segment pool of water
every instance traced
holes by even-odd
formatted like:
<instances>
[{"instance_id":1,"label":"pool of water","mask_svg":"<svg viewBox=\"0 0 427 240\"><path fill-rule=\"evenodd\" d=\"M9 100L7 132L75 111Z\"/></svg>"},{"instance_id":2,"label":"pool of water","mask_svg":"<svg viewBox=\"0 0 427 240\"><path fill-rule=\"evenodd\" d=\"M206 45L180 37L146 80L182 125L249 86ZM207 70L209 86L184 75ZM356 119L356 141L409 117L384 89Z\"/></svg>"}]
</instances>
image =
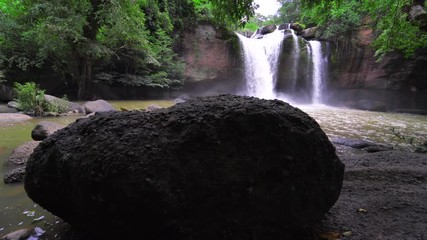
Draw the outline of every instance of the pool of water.
<instances>
[{"instance_id":1,"label":"pool of water","mask_svg":"<svg viewBox=\"0 0 427 240\"><path fill-rule=\"evenodd\" d=\"M77 117L46 118L38 118L18 123L14 122L0 123L0 236L19 229L37 226L43 229L47 233L40 239L57 239L56 234L64 225L62 220L52 215L35 204L27 197L22 184L4 185L2 178L8 169L2 165L15 147L26 142L31 140L31 131L35 124L40 121L52 121L63 124L68 124L75 121ZM306 112L316 120L329 137L342 137L368 140L408 148L408 144L401 143L389 129L393 127L401 133L409 136L413 136L418 139L422 139L427 137L427 116L404 114L372 112L321 106L297 106L301 109ZM167 107L174 104L170 101L111 101L112 105L117 109L124 108L128 110L143 109L152 104L156 104L163 107Z\"/></svg>"}]
</instances>

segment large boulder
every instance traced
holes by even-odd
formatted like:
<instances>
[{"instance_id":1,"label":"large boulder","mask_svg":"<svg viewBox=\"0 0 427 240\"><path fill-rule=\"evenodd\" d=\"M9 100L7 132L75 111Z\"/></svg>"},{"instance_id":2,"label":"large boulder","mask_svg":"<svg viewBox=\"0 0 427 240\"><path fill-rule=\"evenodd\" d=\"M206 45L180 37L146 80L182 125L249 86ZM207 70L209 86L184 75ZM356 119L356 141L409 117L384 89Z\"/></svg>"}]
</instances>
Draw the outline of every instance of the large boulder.
<instances>
[{"instance_id":1,"label":"large boulder","mask_svg":"<svg viewBox=\"0 0 427 240\"><path fill-rule=\"evenodd\" d=\"M409 19L413 22L414 22L423 29L426 30L427 26L427 13L422 5L413 5L410 10L409 13Z\"/></svg>"},{"instance_id":2,"label":"large boulder","mask_svg":"<svg viewBox=\"0 0 427 240\"><path fill-rule=\"evenodd\" d=\"M275 31L277 27L276 25L268 25L266 26L262 26L264 27L260 28L260 33L261 35L265 35L271 33Z\"/></svg>"},{"instance_id":3,"label":"large boulder","mask_svg":"<svg viewBox=\"0 0 427 240\"><path fill-rule=\"evenodd\" d=\"M302 37L308 40L314 39L316 36L317 27L313 27L309 28L302 30Z\"/></svg>"},{"instance_id":4,"label":"large boulder","mask_svg":"<svg viewBox=\"0 0 427 240\"><path fill-rule=\"evenodd\" d=\"M27 121L32 119L33 118L29 116L24 114L18 113L3 113L1 114L0 115L0 123L7 123L20 122Z\"/></svg>"},{"instance_id":5,"label":"large boulder","mask_svg":"<svg viewBox=\"0 0 427 240\"><path fill-rule=\"evenodd\" d=\"M51 135L58 130L63 128L66 126L57 123L46 121L41 121L34 127L31 133L31 136L33 140L37 141L41 141Z\"/></svg>"},{"instance_id":6,"label":"large boulder","mask_svg":"<svg viewBox=\"0 0 427 240\"><path fill-rule=\"evenodd\" d=\"M29 197L41 206L78 228L87 230L108 239L171 239L202 239L206 240L229 239L237 240L250 239L296 239L310 232L312 225L320 220L338 198L342 186L344 166L335 153L335 149L317 123L305 113L281 101L226 95L192 99L169 108L150 112L135 111L99 113L90 118L81 119L44 140L31 156L26 169L25 188Z\"/></svg>"},{"instance_id":7,"label":"large boulder","mask_svg":"<svg viewBox=\"0 0 427 240\"><path fill-rule=\"evenodd\" d=\"M97 100L95 101L89 101L83 104L83 108L85 109L86 114L89 114L95 112L102 112L115 111L114 107L111 104L104 100Z\"/></svg>"},{"instance_id":8,"label":"large boulder","mask_svg":"<svg viewBox=\"0 0 427 240\"><path fill-rule=\"evenodd\" d=\"M67 100L50 95L45 94L45 101L49 102L50 104L59 105L63 108L64 108L64 112L68 113L68 112L85 114L85 110L80 104L73 102L71 102Z\"/></svg>"}]
</instances>

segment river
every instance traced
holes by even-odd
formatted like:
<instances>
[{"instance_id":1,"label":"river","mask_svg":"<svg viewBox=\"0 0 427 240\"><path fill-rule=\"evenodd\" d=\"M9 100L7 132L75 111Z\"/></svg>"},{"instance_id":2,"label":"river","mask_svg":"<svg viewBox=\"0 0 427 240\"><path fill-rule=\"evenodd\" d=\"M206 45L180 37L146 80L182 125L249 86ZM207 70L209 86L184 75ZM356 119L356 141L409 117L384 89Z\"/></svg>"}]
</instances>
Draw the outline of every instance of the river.
<instances>
[{"instance_id":1,"label":"river","mask_svg":"<svg viewBox=\"0 0 427 240\"><path fill-rule=\"evenodd\" d=\"M399 148L407 148L411 146L400 141L390 129L393 127L402 134L413 137L416 139L427 139L427 116L407 114L374 112L364 111L323 106L309 106L297 106L301 109L306 112L315 119L330 138L340 137L369 140L375 142L388 144ZM52 215L35 204L27 197L22 184L5 185L0 179L0 237L15 230L37 226L47 232L39 239L58 239L57 233L65 226L62 220ZM53 121L58 123L67 124L74 122L77 117L62 117L58 118L36 118L27 121L16 123L0 123L0 176L3 176L8 169L2 165L15 147L21 144L31 140L31 131L35 124L40 121ZM154 103L164 107L174 104L169 101L112 101L113 106L117 109L124 108L128 110L138 109L142 109Z\"/></svg>"}]
</instances>

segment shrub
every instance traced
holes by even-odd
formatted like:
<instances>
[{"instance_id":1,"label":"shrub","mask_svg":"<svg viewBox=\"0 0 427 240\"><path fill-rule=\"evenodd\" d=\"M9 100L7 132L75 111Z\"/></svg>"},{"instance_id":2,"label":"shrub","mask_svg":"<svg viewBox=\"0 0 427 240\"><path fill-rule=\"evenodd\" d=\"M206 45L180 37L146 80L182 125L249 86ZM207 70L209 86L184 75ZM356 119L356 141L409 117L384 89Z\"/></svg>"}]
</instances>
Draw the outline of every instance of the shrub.
<instances>
[{"instance_id":1,"label":"shrub","mask_svg":"<svg viewBox=\"0 0 427 240\"><path fill-rule=\"evenodd\" d=\"M28 82L24 84L15 83L14 87L15 93L16 91L17 96L16 100L19 106L20 110L27 112L31 112L37 116L41 115L46 112L61 113L65 112L68 108L67 98L65 96L61 99L55 100L50 102L46 101L45 96L45 91L41 89L33 82Z\"/></svg>"},{"instance_id":2,"label":"shrub","mask_svg":"<svg viewBox=\"0 0 427 240\"><path fill-rule=\"evenodd\" d=\"M42 90L33 82L28 82L24 84L16 83L14 85L14 89L17 95L16 100L18 104L20 109L26 112L34 112L34 115L41 115L44 111L45 100L44 95L45 95L44 90Z\"/></svg>"}]
</instances>

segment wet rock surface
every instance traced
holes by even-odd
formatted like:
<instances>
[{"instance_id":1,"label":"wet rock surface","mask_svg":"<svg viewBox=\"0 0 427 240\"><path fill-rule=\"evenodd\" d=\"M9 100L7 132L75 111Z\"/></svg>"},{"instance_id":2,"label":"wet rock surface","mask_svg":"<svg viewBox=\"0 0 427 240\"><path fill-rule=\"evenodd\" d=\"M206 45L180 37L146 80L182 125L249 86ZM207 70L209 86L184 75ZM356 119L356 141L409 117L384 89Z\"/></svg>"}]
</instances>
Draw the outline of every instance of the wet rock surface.
<instances>
[{"instance_id":1,"label":"wet rock surface","mask_svg":"<svg viewBox=\"0 0 427 240\"><path fill-rule=\"evenodd\" d=\"M38 146L40 142L36 141L31 141L21 145L13 151L9 157L7 159L5 163L5 166L10 167L15 167L24 166L26 163L29 157L32 153L34 149Z\"/></svg>"},{"instance_id":2,"label":"wet rock surface","mask_svg":"<svg viewBox=\"0 0 427 240\"><path fill-rule=\"evenodd\" d=\"M21 145L13 151L4 164L4 166L8 168L9 172L8 170L3 177L4 184L18 183L22 183L24 179L25 175L25 165L33 151L39 144L41 142L35 141L31 141Z\"/></svg>"},{"instance_id":3,"label":"wet rock surface","mask_svg":"<svg viewBox=\"0 0 427 240\"><path fill-rule=\"evenodd\" d=\"M81 120L53 134L38 147L27 164L25 186L27 193L34 201L79 229L99 234L106 238L143 236L147 239L283 239L309 233L312 225L320 220L338 198L342 182L343 166L337 157L334 148L316 122L303 112L283 102L262 100L253 98L224 95L216 97L196 98L170 108L149 112L113 112L97 114L93 117Z\"/></svg>"}]
</instances>

